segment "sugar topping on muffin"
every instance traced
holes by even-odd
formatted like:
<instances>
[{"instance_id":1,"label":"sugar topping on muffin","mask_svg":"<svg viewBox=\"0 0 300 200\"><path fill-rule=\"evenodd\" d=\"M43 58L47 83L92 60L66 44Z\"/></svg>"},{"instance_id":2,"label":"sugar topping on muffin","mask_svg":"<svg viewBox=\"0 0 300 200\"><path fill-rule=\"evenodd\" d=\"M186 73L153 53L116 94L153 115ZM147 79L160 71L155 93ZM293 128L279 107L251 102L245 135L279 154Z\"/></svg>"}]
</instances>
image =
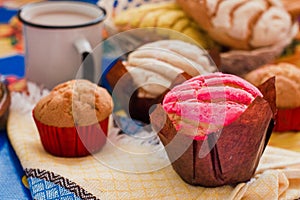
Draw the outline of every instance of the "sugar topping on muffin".
<instances>
[{"instance_id":1,"label":"sugar topping on muffin","mask_svg":"<svg viewBox=\"0 0 300 200\"><path fill-rule=\"evenodd\" d=\"M253 85L241 78L234 75L218 73L197 76L175 87L169 92L166 95L163 101L163 107L176 128L176 130L184 130L183 133L194 136L199 139L206 138L206 135L212 132L216 131L224 126L228 125L238 118L247 108L257 96L262 96L261 92Z\"/></svg>"}]
</instances>

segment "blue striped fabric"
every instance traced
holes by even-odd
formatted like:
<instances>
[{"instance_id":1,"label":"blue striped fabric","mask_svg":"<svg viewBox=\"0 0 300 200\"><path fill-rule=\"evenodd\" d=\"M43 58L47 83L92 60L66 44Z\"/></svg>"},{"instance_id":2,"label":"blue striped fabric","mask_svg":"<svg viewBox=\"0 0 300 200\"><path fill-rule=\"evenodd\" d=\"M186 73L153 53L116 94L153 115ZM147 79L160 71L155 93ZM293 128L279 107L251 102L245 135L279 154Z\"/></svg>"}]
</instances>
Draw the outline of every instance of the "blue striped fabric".
<instances>
[{"instance_id":1,"label":"blue striped fabric","mask_svg":"<svg viewBox=\"0 0 300 200\"><path fill-rule=\"evenodd\" d=\"M44 179L34 178L31 177L27 179L30 186L30 190L33 198L35 199L42 200L58 200L56 199L63 200L80 200L80 198L78 197L73 193L58 185L54 184L54 183L43 180Z\"/></svg>"}]
</instances>

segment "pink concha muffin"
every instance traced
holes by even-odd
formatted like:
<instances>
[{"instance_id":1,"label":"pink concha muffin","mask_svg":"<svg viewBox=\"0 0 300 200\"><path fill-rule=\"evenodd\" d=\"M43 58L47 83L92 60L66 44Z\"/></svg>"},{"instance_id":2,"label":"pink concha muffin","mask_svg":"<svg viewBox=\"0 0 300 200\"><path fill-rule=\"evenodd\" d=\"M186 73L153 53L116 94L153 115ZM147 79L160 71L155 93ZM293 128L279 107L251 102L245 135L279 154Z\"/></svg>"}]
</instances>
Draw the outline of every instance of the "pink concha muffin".
<instances>
[{"instance_id":1,"label":"pink concha muffin","mask_svg":"<svg viewBox=\"0 0 300 200\"><path fill-rule=\"evenodd\" d=\"M80 79L65 82L58 85L46 96L41 99L33 109L33 115L40 137L43 146L46 151L56 156L71 157L85 156L97 152L105 144L108 128L108 120L113 108L113 102L109 93L103 88L86 80Z\"/></svg>"},{"instance_id":2,"label":"pink concha muffin","mask_svg":"<svg viewBox=\"0 0 300 200\"><path fill-rule=\"evenodd\" d=\"M272 132L275 102L275 92L274 79L270 79L262 85L259 89L245 80L239 77L234 75L216 72L209 74L196 76L176 86L166 94L161 105L159 104L150 115L151 123L153 128L157 133L160 139L164 145L170 161L174 169L181 178L189 184L210 187L215 187L249 181L254 174L261 156Z\"/></svg>"}]
</instances>

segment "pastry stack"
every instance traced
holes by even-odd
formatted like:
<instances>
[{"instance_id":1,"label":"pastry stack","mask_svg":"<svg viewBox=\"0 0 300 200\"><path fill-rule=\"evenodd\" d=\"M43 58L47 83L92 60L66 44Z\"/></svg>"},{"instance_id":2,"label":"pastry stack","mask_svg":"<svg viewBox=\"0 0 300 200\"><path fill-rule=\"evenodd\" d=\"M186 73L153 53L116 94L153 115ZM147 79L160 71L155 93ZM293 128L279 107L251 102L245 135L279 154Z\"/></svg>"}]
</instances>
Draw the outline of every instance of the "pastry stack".
<instances>
[{"instance_id":1,"label":"pastry stack","mask_svg":"<svg viewBox=\"0 0 300 200\"><path fill-rule=\"evenodd\" d=\"M272 61L281 54L283 50L292 40L298 31L298 23L294 21L292 15L288 13L281 1L277 0L247 1L248 0L228 1L219 0L213 1L206 0L194 1L177 0L178 4L205 30L212 39L234 51L225 52L222 56L222 71L239 75L245 74L262 65Z\"/></svg>"},{"instance_id":2,"label":"pastry stack","mask_svg":"<svg viewBox=\"0 0 300 200\"><path fill-rule=\"evenodd\" d=\"M272 0L252 1L242 0L232 1L216 0L212 1L204 0L194 1L178 0L174 2L151 3L115 13L114 20L114 24L117 30L121 32L127 30L138 28L155 27L178 31L193 39L199 45L208 50L212 49L220 51L221 62L220 69L223 72L235 74L241 76L262 65L270 62L279 56L287 45L291 43L298 31L298 26L293 15L288 12L280 0Z\"/></svg>"}]
</instances>

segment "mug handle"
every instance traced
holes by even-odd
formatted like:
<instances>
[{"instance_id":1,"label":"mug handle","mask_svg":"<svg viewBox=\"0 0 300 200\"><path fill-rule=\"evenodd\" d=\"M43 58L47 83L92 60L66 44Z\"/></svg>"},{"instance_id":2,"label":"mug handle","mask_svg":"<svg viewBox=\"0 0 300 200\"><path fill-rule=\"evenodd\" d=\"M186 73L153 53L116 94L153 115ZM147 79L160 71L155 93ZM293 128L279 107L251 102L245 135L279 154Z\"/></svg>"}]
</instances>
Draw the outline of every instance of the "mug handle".
<instances>
[{"instance_id":1,"label":"mug handle","mask_svg":"<svg viewBox=\"0 0 300 200\"><path fill-rule=\"evenodd\" d=\"M77 50L80 54L82 63L80 67L81 69L79 70L82 70L80 74L82 78L86 79L92 82L94 82L94 75L95 69L94 71L95 64L92 52L92 48L89 42L84 38L80 38L74 42L74 45Z\"/></svg>"}]
</instances>

